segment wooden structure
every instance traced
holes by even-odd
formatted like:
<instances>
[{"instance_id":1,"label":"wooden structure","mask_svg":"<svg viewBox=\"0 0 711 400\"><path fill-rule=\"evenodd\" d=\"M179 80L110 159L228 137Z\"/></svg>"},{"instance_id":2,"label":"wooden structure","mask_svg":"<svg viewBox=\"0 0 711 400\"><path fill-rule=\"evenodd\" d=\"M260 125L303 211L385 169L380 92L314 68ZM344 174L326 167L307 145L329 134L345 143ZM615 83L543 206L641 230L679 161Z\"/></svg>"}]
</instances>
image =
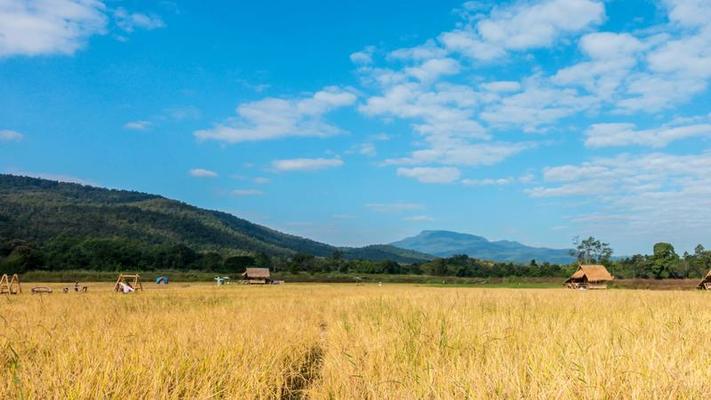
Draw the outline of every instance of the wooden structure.
<instances>
[{"instance_id":1,"label":"wooden structure","mask_svg":"<svg viewBox=\"0 0 711 400\"><path fill-rule=\"evenodd\" d=\"M241 275L244 281L249 284L268 284L273 282L270 275L270 270L267 268L246 268L246 271Z\"/></svg>"},{"instance_id":2,"label":"wooden structure","mask_svg":"<svg viewBox=\"0 0 711 400\"><path fill-rule=\"evenodd\" d=\"M0 294L21 294L22 290L20 280L18 274L13 274L10 278L7 274L3 274L0 278Z\"/></svg>"},{"instance_id":3,"label":"wooden structure","mask_svg":"<svg viewBox=\"0 0 711 400\"><path fill-rule=\"evenodd\" d=\"M710 270L702 281L698 284L698 289L705 290L711 290L711 270Z\"/></svg>"},{"instance_id":4,"label":"wooden structure","mask_svg":"<svg viewBox=\"0 0 711 400\"><path fill-rule=\"evenodd\" d=\"M603 265L579 265L578 270L569 278L565 282L566 287L574 289L607 289L607 283L615 279Z\"/></svg>"},{"instance_id":5,"label":"wooden structure","mask_svg":"<svg viewBox=\"0 0 711 400\"><path fill-rule=\"evenodd\" d=\"M49 294L53 292L54 291L50 288L46 286L40 286L38 287L33 287L31 290L32 294L44 293L48 293Z\"/></svg>"},{"instance_id":6,"label":"wooden structure","mask_svg":"<svg viewBox=\"0 0 711 400\"><path fill-rule=\"evenodd\" d=\"M121 273L123 274L119 274L118 278L114 286L114 291L118 292L122 291L121 290L122 283L129 286L135 290L139 290L143 291L143 287L140 278L140 274L125 274Z\"/></svg>"}]
</instances>

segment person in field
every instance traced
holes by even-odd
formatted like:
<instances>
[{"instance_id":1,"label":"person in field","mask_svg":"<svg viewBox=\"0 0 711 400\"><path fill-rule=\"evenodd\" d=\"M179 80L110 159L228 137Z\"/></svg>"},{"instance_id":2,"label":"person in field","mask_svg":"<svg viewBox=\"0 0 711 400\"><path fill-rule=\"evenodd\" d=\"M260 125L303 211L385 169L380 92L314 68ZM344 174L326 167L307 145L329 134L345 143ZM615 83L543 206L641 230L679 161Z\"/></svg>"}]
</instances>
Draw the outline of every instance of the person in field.
<instances>
[{"instance_id":1,"label":"person in field","mask_svg":"<svg viewBox=\"0 0 711 400\"><path fill-rule=\"evenodd\" d=\"M135 289L130 285L130 283L119 282L119 287L121 292L125 294L134 292Z\"/></svg>"}]
</instances>

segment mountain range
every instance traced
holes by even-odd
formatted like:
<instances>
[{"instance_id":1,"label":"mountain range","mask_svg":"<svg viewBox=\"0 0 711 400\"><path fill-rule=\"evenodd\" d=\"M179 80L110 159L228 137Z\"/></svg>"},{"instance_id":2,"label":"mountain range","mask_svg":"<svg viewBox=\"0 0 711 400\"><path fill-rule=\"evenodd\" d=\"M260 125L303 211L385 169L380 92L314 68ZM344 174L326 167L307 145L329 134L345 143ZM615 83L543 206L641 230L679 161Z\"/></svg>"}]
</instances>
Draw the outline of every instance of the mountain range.
<instances>
[{"instance_id":1,"label":"mountain range","mask_svg":"<svg viewBox=\"0 0 711 400\"><path fill-rule=\"evenodd\" d=\"M512 241L491 241L479 236L447 231L424 231L416 236L389 244L378 244L361 247L338 247L278 231L223 212L203 209L157 195L5 174L0 174L0 239L31 241L41 246L59 237L78 239L125 239L156 246L181 244L198 251L228 253L264 253L270 256L289 256L302 253L325 257L340 251L344 258L378 261L389 260L409 264L460 254L480 259L507 262L528 263L532 258L540 262L565 263L573 261L567 250L531 247Z\"/></svg>"},{"instance_id":2,"label":"mountain range","mask_svg":"<svg viewBox=\"0 0 711 400\"><path fill-rule=\"evenodd\" d=\"M128 239L150 245L165 245L182 244L199 251L264 253L271 256L288 256L300 253L306 253L317 256L329 256L338 251L347 259L390 260L402 263L420 262L433 259L430 255L386 245L375 245L358 248L337 247L271 229L223 212L203 209L161 196L130 191L109 189L14 175L0 174L0 238L28 240L41 246L59 236L77 239Z\"/></svg>"},{"instance_id":3,"label":"mountain range","mask_svg":"<svg viewBox=\"0 0 711 400\"><path fill-rule=\"evenodd\" d=\"M534 259L538 262L567 263L574 261L568 249L555 249L527 246L518 242L505 240L495 241L490 241L483 237L469 234L436 230L426 230L415 236L391 243L392 246L416 251L440 257L446 257L459 254L465 254L474 258L506 262L527 263Z\"/></svg>"}]
</instances>

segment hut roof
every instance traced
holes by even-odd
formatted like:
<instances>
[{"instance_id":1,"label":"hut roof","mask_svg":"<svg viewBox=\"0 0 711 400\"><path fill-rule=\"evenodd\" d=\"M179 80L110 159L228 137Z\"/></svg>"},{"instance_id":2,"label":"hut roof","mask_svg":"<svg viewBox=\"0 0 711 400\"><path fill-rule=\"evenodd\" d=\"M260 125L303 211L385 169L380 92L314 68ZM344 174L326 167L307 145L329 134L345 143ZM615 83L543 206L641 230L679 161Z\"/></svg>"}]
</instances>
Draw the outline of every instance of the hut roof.
<instances>
[{"instance_id":1,"label":"hut roof","mask_svg":"<svg viewBox=\"0 0 711 400\"><path fill-rule=\"evenodd\" d=\"M700 287L704 286L705 283L710 282L711 282L711 269L704 278L699 284L698 287Z\"/></svg>"},{"instance_id":2,"label":"hut roof","mask_svg":"<svg viewBox=\"0 0 711 400\"><path fill-rule=\"evenodd\" d=\"M270 270L267 268L246 268L246 271L241 275L246 278L250 278L265 279L270 278Z\"/></svg>"},{"instance_id":3,"label":"hut roof","mask_svg":"<svg viewBox=\"0 0 711 400\"><path fill-rule=\"evenodd\" d=\"M586 277L588 281L594 282L601 281L610 281L615 279L603 265L580 265L578 270L567 280L569 281L579 279Z\"/></svg>"}]
</instances>

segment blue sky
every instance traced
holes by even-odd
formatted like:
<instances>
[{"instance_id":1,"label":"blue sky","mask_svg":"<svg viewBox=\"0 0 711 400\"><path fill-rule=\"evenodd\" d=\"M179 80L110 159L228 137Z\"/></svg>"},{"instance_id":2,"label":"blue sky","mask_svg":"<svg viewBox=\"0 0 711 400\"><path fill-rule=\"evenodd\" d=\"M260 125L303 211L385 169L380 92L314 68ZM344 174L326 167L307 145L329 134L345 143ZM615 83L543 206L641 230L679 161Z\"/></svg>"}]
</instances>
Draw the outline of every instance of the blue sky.
<instances>
[{"instance_id":1,"label":"blue sky","mask_svg":"<svg viewBox=\"0 0 711 400\"><path fill-rule=\"evenodd\" d=\"M617 254L648 252L655 241L670 241L682 252L707 241L711 230L711 98L708 87L711 76L711 8L701 0L555 0L492 2L390 2L247 2L51 0L0 0L0 171L155 193L207 208L222 210L271 227L337 245L359 245L394 241L426 229L446 229L552 247L567 247L574 236L593 235L611 243Z\"/></svg>"}]
</instances>

